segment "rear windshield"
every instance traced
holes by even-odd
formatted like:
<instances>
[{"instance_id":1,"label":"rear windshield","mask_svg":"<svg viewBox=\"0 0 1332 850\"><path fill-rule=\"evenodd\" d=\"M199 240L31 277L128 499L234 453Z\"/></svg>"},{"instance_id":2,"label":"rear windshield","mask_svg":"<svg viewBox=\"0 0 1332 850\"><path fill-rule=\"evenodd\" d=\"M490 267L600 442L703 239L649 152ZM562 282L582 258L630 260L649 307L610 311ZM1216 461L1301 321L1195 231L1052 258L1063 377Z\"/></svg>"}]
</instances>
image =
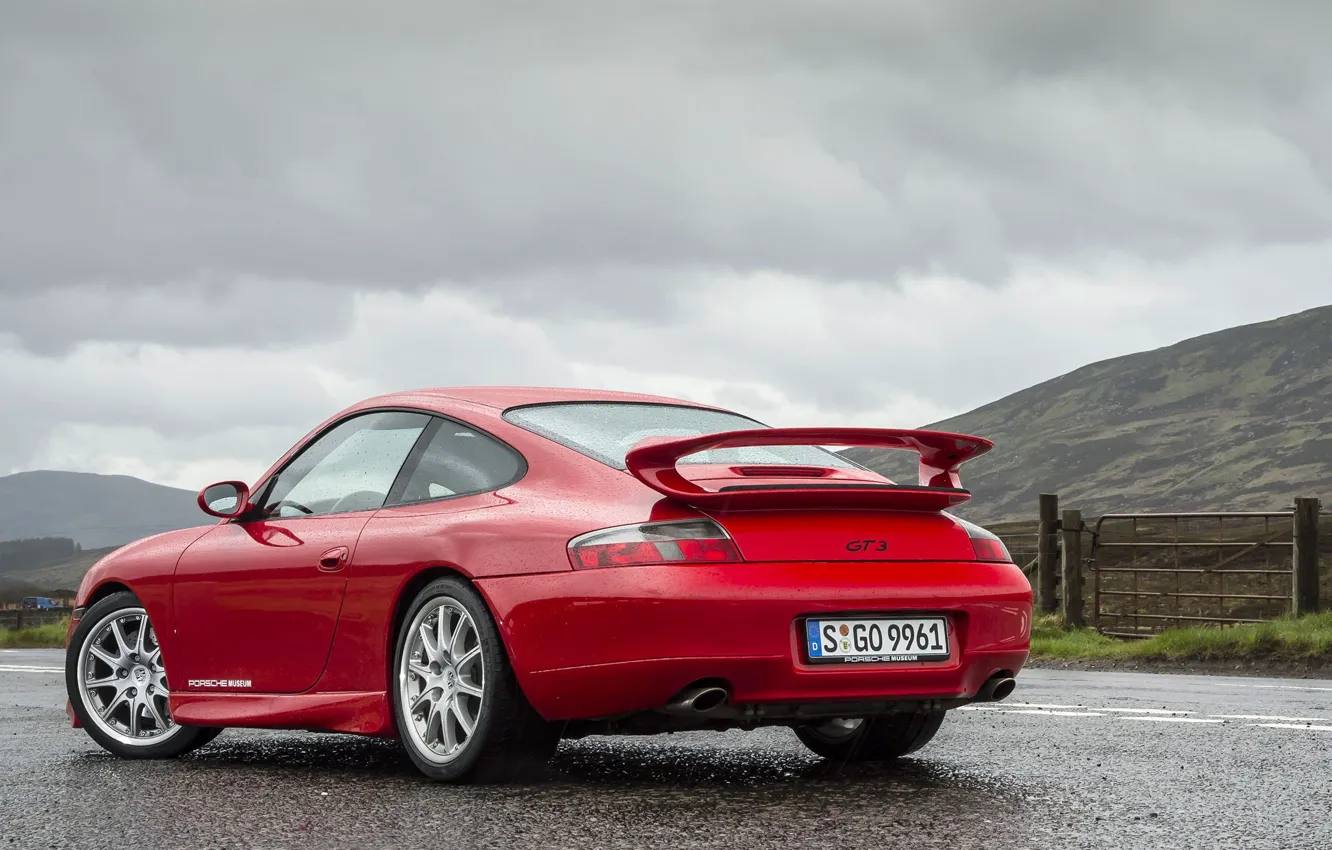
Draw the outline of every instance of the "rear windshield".
<instances>
[{"instance_id":1,"label":"rear windshield","mask_svg":"<svg viewBox=\"0 0 1332 850\"><path fill-rule=\"evenodd\" d=\"M769 427L734 413L699 408L661 404L627 403L570 403L531 406L512 409L503 414L506 420L619 469L625 469L625 455L639 442L648 437L683 437ZM679 464L779 464L847 468L861 467L833 452L813 446L774 446L710 450L683 457Z\"/></svg>"}]
</instances>

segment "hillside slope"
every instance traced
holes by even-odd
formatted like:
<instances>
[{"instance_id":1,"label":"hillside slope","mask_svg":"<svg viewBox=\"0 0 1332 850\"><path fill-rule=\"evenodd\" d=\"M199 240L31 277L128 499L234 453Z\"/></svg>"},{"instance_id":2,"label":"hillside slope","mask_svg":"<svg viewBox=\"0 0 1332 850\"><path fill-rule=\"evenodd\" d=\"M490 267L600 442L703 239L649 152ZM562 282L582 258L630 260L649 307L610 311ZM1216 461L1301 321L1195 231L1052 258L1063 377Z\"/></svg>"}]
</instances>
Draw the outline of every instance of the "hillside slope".
<instances>
[{"instance_id":1,"label":"hillside slope","mask_svg":"<svg viewBox=\"0 0 1332 850\"><path fill-rule=\"evenodd\" d=\"M1275 320L1213 333L1163 348L1095 363L928 428L983 435L998 443L994 452L963 467L962 479L976 498L959 513L983 521L1032 517L1039 492L1059 493L1065 506L1081 508L1087 516L1119 511L1270 510L1288 506L1296 495L1315 495L1332 504L1332 309L1332 305ZM899 480L915 480L903 453L853 449L848 455Z\"/></svg>"},{"instance_id":2,"label":"hillside slope","mask_svg":"<svg viewBox=\"0 0 1332 850\"><path fill-rule=\"evenodd\" d=\"M31 471L0 477L0 540L45 537L67 537L76 541L86 549L120 545L154 533L205 524L210 520L197 507L194 493L147 482L130 476L53 471Z\"/></svg>"},{"instance_id":3,"label":"hillside slope","mask_svg":"<svg viewBox=\"0 0 1332 850\"><path fill-rule=\"evenodd\" d=\"M52 565L20 570L11 570L0 573L0 592L8 585L22 585L31 588L31 592L26 592L20 595L32 595L36 593L47 593L57 590L73 590L77 588L90 567L99 560L119 547L112 546L96 549L86 549L71 559Z\"/></svg>"}]
</instances>

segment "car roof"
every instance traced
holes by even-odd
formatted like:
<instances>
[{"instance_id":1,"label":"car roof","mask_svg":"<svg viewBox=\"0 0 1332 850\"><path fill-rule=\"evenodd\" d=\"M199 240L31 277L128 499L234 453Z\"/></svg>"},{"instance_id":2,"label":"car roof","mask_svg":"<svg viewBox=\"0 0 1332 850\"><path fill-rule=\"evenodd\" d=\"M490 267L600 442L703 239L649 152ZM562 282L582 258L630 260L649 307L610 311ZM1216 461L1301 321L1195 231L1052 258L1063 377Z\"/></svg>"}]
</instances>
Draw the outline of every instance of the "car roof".
<instances>
[{"instance_id":1,"label":"car roof","mask_svg":"<svg viewBox=\"0 0 1332 850\"><path fill-rule=\"evenodd\" d=\"M527 435L545 445L555 443L504 421L502 413L509 408L532 404L569 402L573 403L586 402L652 403L722 410L712 406L664 396L596 389L512 386L470 386L429 388L390 393L362 400L330 417L305 436L265 472L256 486L266 481L315 436L341 419L362 411L399 407L432 411L442 415L460 417L478 427L492 429L514 428L514 433L507 434L506 439Z\"/></svg>"},{"instance_id":2,"label":"car roof","mask_svg":"<svg viewBox=\"0 0 1332 850\"><path fill-rule=\"evenodd\" d=\"M713 406L665 396L598 389L513 386L473 386L430 388L383 395L367 402L382 405L419 403L428 398L458 402L499 411L520 405L566 402L602 402L670 404L713 409L718 409Z\"/></svg>"}]
</instances>

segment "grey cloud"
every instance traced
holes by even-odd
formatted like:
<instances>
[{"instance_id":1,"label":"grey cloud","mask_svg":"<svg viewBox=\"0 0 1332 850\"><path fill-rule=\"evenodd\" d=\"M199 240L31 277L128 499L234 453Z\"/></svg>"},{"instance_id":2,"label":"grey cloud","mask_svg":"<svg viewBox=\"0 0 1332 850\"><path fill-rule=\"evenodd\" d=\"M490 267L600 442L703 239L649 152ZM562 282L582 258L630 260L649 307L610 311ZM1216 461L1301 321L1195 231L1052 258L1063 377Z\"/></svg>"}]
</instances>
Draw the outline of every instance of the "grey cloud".
<instances>
[{"instance_id":1,"label":"grey cloud","mask_svg":"<svg viewBox=\"0 0 1332 850\"><path fill-rule=\"evenodd\" d=\"M59 455L99 469L133 458L150 471L223 457L266 463L307 427L345 403L377 391L455 383L630 383L641 390L688 387L776 422L794 410L812 420L962 410L1088 361L1332 300L1325 271L1332 251L1332 57L1324 46L1332 11L1327 3L882 0L460 2L322 0L123 2L9 3L0 38L0 397L25 414L0 422L0 470ZM1091 280L1106 291L1059 308L1023 300ZM961 277L975 285L952 299L921 298L914 286L938 293ZM1050 282L1023 290L1034 268ZM1139 284L1152 297L1126 301Z\"/></svg>"},{"instance_id":2,"label":"grey cloud","mask_svg":"<svg viewBox=\"0 0 1332 850\"><path fill-rule=\"evenodd\" d=\"M595 278L718 269L775 269L813 277L891 281L908 272L956 272L990 284L1004 280L1015 256L1080 260L1112 250L1165 259L1187 258L1212 245L1320 239L1332 228L1325 139L1332 128L1332 76L1319 40L1332 23L1327 4L1153 3L749 2L723 4L525 3L221 3L27 4L9 13L0 44L0 286L28 290L98 281L113 285L173 282L211 274L411 288L443 281L505 296L532 309L589 302L631 312L645 286L596 287Z\"/></svg>"},{"instance_id":3,"label":"grey cloud","mask_svg":"<svg viewBox=\"0 0 1332 850\"><path fill-rule=\"evenodd\" d=\"M16 347L0 345L0 396L15 410L38 410L54 421L152 428L168 436L183 436L234 424L239 420L262 426L300 424L332 412L338 405L314 377L312 357L274 356L270 352L222 350L183 354L170 348L153 346L129 350L109 345L85 346L61 358L36 357Z\"/></svg>"},{"instance_id":4,"label":"grey cloud","mask_svg":"<svg viewBox=\"0 0 1332 850\"><path fill-rule=\"evenodd\" d=\"M132 460L150 465L196 458L204 445L220 456L251 451L256 444L268 445L267 460L344 403L318 381L318 360L295 350L277 352L239 348L185 351L158 345L86 344L57 356L33 355L12 335L0 333L0 398L11 415L0 418L0 474L26 466L54 444L62 442L86 463L91 455L101 463ZM169 459L143 447L170 445L180 454Z\"/></svg>"},{"instance_id":5,"label":"grey cloud","mask_svg":"<svg viewBox=\"0 0 1332 850\"><path fill-rule=\"evenodd\" d=\"M1332 301L1332 288L1325 271L1332 259L1331 241L1319 247L1216 252L1194 262L1164 266L1135 261L1105 262L1079 273L1057 268L1025 268L1017 282L996 290L950 279L914 283L898 293L870 285L838 285L798 280L753 281L720 291L676 328L649 331L632 320L558 328L552 335L567 357L589 360L608 350L623 368L641 373L666 370L733 382L759 382L782 390L788 401L843 414L871 411L903 393L930 402L931 407L956 414L1094 361L1171 343L1203 333L1275 317Z\"/></svg>"},{"instance_id":6,"label":"grey cloud","mask_svg":"<svg viewBox=\"0 0 1332 850\"><path fill-rule=\"evenodd\" d=\"M130 287L88 283L30 291L0 292L0 333L10 331L22 346L38 355L63 355L83 341L152 343L182 348L209 347L244 347L279 352L307 342L341 338L350 330L353 292L333 290L310 282L204 276L193 281L153 286Z\"/></svg>"},{"instance_id":7,"label":"grey cloud","mask_svg":"<svg viewBox=\"0 0 1332 850\"><path fill-rule=\"evenodd\" d=\"M442 289L425 297L389 293L361 301L354 324L347 336L304 347L293 353L302 361L315 362L361 382L365 394L424 387L518 383L567 385L575 381L564 355L538 321L506 315L503 302L496 298L465 297Z\"/></svg>"}]
</instances>

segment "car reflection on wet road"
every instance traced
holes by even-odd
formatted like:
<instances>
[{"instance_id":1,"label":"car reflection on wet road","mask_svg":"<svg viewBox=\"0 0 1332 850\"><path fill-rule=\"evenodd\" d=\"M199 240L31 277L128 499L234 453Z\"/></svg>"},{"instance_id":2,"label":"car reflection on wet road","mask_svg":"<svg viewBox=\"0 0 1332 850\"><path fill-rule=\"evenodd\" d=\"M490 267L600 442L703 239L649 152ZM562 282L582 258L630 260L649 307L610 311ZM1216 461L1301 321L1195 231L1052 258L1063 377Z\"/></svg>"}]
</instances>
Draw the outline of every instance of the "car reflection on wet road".
<instances>
[{"instance_id":1,"label":"car reflection on wet road","mask_svg":"<svg viewBox=\"0 0 1332 850\"><path fill-rule=\"evenodd\" d=\"M895 766L832 765L811 755L785 730L583 740L563 744L545 779L511 786L439 786L422 779L393 743L345 736L231 730L192 756L168 762L128 762L107 755L65 723L59 651L19 651L0 656L0 847L341 847L668 848L905 847L1326 848L1332 837L1332 682L1026 670L1008 702L951 714L933 744Z\"/></svg>"}]
</instances>

